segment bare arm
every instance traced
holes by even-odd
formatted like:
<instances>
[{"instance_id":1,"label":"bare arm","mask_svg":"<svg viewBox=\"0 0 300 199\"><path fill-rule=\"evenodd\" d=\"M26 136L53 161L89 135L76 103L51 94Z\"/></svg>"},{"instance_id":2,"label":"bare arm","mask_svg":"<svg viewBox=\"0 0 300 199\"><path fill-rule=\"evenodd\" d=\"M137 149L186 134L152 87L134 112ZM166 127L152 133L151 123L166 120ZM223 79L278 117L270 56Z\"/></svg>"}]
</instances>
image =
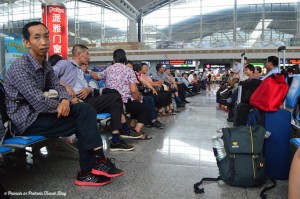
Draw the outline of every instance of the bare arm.
<instances>
[{"instance_id":1,"label":"bare arm","mask_svg":"<svg viewBox=\"0 0 300 199\"><path fill-rule=\"evenodd\" d=\"M174 78L169 76L168 79L173 85L174 86L177 91L178 89L176 82Z\"/></svg>"},{"instance_id":2,"label":"bare arm","mask_svg":"<svg viewBox=\"0 0 300 199\"><path fill-rule=\"evenodd\" d=\"M151 84L149 84L151 83L146 80L142 78L139 78L140 82L145 85L152 90L153 94L156 94L157 96L157 93L155 89Z\"/></svg>"},{"instance_id":3,"label":"bare arm","mask_svg":"<svg viewBox=\"0 0 300 199\"><path fill-rule=\"evenodd\" d=\"M154 86L161 87L163 83L163 81L161 80L155 82L151 82L151 85Z\"/></svg>"},{"instance_id":4,"label":"bare arm","mask_svg":"<svg viewBox=\"0 0 300 199\"><path fill-rule=\"evenodd\" d=\"M142 100L142 96L138 90L137 85L134 83L130 83L130 90L133 98L136 100L141 102Z\"/></svg>"},{"instance_id":5,"label":"bare arm","mask_svg":"<svg viewBox=\"0 0 300 199\"><path fill-rule=\"evenodd\" d=\"M76 97L76 95L73 89L65 83L61 81L60 80L60 85L65 87L67 91L71 96L72 98Z\"/></svg>"},{"instance_id":6,"label":"bare arm","mask_svg":"<svg viewBox=\"0 0 300 199\"><path fill-rule=\"evenodd\" d=\"M99 74L92 71L89 71L89 73L93 79L99 81L100 79Z\"/></svg>"}]
</instances>

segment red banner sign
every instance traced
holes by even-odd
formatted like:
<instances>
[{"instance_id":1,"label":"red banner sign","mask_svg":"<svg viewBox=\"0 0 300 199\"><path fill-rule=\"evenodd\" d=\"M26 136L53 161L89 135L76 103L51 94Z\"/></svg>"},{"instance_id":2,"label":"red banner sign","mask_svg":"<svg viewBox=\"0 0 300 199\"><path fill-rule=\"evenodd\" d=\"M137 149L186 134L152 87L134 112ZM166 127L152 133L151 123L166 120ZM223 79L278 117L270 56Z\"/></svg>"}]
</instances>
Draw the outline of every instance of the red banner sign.
<instances>
[{"instance_id":1,"label":"red banner sign","mask_svg":"<svg viewBox=\"0 0 300 199\"><path fill-rule=\"evenodd\" d=\"M56 5L47 5L47 10L45 4L43 4L42 7L42 20L44 24L48 27L50 40L51 42L48 54L50 56L54 54L57 54L63 57L63 59L67 59L68 57L68 25L66 9L64 6Z\"/></svg>"}]
</instances>

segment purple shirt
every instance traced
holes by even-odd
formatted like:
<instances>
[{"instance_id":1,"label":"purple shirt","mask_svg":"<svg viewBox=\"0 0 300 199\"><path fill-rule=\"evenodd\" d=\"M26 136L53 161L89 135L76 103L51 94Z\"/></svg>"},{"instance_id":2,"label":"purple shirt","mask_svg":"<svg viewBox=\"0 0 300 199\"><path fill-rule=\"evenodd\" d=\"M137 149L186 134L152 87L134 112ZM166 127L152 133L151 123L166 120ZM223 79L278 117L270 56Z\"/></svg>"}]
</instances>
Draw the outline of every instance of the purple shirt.
<instances>
[{"instance_id":1,"label":"purple shirt","mask_svg":"<svg viewBox=\"0 0 300 199\"><path fill-rule=\"evenodd\" d=\"M37 118L40 113L55 113L59 104L59 100L63 99L67 99L71 100L71 96L67 92L65 88L59 84L59 80L55 75L51 65L48 61L44 60L44 68L42 68L40 63L29 53L26 53L19 59L14 62L6 74L4 84L6 96L5 94L7 113L18 133L23 133ZM48 99L43 96L43 92L50 89L55 89L59 95L59 99Z\"/></svg>"}]
</instances>

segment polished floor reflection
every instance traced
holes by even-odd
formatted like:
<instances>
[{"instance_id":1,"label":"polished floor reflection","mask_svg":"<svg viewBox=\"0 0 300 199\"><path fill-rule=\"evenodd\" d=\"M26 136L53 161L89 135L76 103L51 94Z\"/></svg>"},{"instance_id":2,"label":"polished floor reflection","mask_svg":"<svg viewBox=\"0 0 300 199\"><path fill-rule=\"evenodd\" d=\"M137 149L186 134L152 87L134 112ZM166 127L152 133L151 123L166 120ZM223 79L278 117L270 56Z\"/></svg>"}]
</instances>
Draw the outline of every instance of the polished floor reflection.
<instances>
[{"instance_id":1,"label":"polished floor reflection","mask_svg":"<svg viewBox=\"0 0 300 199\"><path fill-rule=\"evenodd\" d=\"M216 129L228 126L226 119L226 112L217 108L215 101L215 93L216 85L212 85L210 90L199 95L188 99L191 103L180 109L180 113L174 116L162 117L159 119L167 125L167 129L159 130L144 128L145 132L151 135L154 139L147 141L138 141L128 140L128 142L134 145L136 149L131 152L105 152L109 157L116 158L116 164L125 171L125 175L121 177L114 179L111 184L103 187L78 187L74 185L74 180L78 166L78 157L75 155L58 147L54 149L47 150L43 149L43 155L37 159L34 167L30 168L24 167L20 167L9 169L0 169L0 181L6 186L9 191L18 192L41 192L45 191L66 193L66 196L52 196L52 198L91 198L116 199L120 198L125 199L185 199L197 198L214 199L221 198L230 199L234 198L243 199L253 199L260 198L259 194L262 188L238 188L229 186L222 182L209 182L205 183L205 193L202 195L196 195L193 191L193 185L204 177L218 177L218 170L212 148L211 137L216 134ZM272 199L277 198L287 198L287 181L278 181L277 187L268 193L268 198ZM22 196L22 198L45 198L42 196ZM103 137L106 141L110 133L104 132ZM21 198L20 196L13 196L10 198Z\"/></svg>"}]
</instances>

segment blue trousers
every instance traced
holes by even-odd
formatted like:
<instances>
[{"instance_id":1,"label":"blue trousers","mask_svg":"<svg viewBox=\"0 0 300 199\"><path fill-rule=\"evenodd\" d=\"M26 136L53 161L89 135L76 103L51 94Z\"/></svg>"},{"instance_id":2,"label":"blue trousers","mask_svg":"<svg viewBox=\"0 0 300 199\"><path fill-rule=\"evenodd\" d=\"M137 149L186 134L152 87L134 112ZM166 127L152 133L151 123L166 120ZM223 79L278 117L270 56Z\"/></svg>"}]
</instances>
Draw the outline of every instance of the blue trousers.
<instances>
[{"instance_id":1,"label":"blue trousers","mask_svg":"<svg viewBox=\"0 0 300 199\"><path fill-rule=\"evenodd\" d=\"M145 103L150 107L151 111L151 121L156 120L157 116L157 113L155 105L154 100L151 96L143 96L143 99L144 103Z\"/></svg>"}]
</instances>

